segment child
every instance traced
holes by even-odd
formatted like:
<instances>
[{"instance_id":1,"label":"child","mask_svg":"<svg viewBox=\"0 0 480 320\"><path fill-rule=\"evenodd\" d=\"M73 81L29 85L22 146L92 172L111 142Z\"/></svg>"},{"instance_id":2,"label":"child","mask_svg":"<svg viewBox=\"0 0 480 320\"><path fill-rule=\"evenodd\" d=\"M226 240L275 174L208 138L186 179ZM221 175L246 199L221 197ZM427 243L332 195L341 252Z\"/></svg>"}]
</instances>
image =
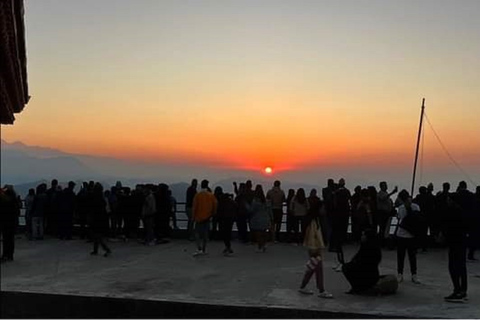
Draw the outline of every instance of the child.
<instances>
[{"instance_id":1,"label":"child","mask_svg":"<svg viewBox=\"0 0 480 320\"><path fill-rule=\"evenodd\" d=\"M308 251L310 257L306 264L307 269L306 270L300 287L299 292L303 294L313 294L313 292L305 288L312 277L315 273L317 288L319 291L318 297L330 299L334 297L332 294L327 292L324 287L323 270L323 264L322 249L324 246L321 233L318 228L318 224L314 218L307 228L305 236L304 246L310 247Z\"/></svg>"}]
</instances>

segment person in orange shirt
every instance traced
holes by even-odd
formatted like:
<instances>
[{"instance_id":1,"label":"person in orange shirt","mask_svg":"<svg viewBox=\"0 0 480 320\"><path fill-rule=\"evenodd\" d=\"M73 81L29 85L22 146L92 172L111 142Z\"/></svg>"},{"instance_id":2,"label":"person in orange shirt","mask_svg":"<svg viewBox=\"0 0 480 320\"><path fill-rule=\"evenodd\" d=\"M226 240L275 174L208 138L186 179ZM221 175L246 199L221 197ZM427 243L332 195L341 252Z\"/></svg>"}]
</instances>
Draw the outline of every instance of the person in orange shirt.
<instances>
[{"instance_id":1,"label":"person in orange shirt","mask_svg":"<svg viewBox=\"0 0 480 320\"><path fill-rule=\"evenodd\" d=\"M217 208L217 201L215 197L208 186L209 182L208 180L203 180L201 183L201 191L196 194L193 200L192 215L192 219L195 223L195 229L197 249L193 256L197 256L206 254L206 246L208 238L210 219L216 212Z\"/></svg>"}]
</instances>

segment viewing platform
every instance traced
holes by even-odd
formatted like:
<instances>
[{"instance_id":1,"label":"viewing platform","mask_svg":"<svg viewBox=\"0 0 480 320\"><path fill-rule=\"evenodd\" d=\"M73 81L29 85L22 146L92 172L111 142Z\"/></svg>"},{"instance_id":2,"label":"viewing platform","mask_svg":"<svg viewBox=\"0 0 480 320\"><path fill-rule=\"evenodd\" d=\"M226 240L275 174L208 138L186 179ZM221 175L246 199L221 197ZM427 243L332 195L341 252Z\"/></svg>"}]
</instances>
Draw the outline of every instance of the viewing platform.
<instances>
[{"instance_id":1,"label":"viewing platform","mask_svg":"<svg viewBox=\"0 0 480 320\"><path fill-rule=\"evenodd\" d=\"M424 254L418 253L418 273L421 284L417 285L410 281L408 259L405 268L405 279L395 295L381 296L350 295L345 293L350 287L343 275L333 271L334 253L325 252L325 281L327 290L334 294L334 299L322 299L316 296L304 296L297 291L304 272L307 255L304 247L281 243L268 245L266 253L255 253L255 246L241 244L233 240L234 257L222 256L223 245L221 241L210 242L207 249L209 255L193 258L192 254L196 248L193 242L174 238L170 243L153 246L144 246L136 241L122 242L108 242L114 253L109 257L91 256L92 244L79 239L67 241L48 239L41 241L27 241L23 235L17 235L15 261L1 264L1 318L44 318L233 318L397 318L480 318L480 262L468 263L469 302L456 304L444 302L443 297L451 293L452 287L448 271L447 249L432 249ZM396 251L384 250L380 270L382 274L396 274ZM356 245L345 245L345 256L348 261L357 250ZM308 288L314 289L313 278Z\"/></svg>"}]
</instances>

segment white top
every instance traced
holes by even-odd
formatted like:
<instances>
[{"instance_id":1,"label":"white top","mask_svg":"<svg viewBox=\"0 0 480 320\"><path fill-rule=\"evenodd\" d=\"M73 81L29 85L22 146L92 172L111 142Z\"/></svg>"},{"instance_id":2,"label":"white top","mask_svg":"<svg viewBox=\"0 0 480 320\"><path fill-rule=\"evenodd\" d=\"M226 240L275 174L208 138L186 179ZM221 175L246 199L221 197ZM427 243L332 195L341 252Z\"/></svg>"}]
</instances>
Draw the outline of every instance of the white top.
<instances>
[{"instance_id":1,"label":"white top","mask_svg":"<svg viewBox=\"0 0 480 320\"><path fill-rule=\"evenodd\" d=\"M414 238L414 236L409 232L401 227L400 226L400 225L402 221L407 215L408 214L404 204L397 208L397 210L398 226L399 224L396 234L397 237L404 238ZM415 211L420 212L420 208L417 204L413 203L411 205L412 211Z\"/></svg>"}]
</instances>

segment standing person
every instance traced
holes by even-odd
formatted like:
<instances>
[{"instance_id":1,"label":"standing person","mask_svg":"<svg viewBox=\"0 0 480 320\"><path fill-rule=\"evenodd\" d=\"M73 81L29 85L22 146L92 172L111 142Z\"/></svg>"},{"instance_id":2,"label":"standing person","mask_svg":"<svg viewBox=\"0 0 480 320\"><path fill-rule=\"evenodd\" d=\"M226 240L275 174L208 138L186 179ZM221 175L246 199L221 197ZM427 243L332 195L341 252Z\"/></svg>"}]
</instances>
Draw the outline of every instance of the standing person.
<instances>
[{"instance_id":1,"label":"standing person","mask_svg":"<svg viewBox=\"0 0 480 320\"><path fill-rule=\"evenodd\" d=\"M293 189L289 189L288 192L286 199L286 212L287 210L286 224L287 242L290 243L293 241L294 225L294 219L293 212L291 208L293 199L294 199L295 195L295 190Z\"/></svg>"},{"instance_id":2,"label":"standing person","mask_svg":"<svg viewBox=\"0 0 480 320\"><path fill-rule=\"evenodd\" d=\"M35 196L35 189L31 188L28 193L28 194L25 199L25 212L26 230L26 234L29 240L32 240L32 209Z\"/></svg>"},{"instance_id":3,"label":"standing person","mask_svg":"<svg viewBox=\"0 0 480 320\"><path fill-rule=\"evenodd\" d=\"M93 250L90 255L97 255L99 246L105 251L104 256L106 257L110 255L111 251L109 247L105 244L104 237L108 230L108 216L106 210L106 203L103 192L103 186L97 182L94 187L91 197L91 214L92 216L90 220L91 222L91 227L93 238Z\"/></svg>"},{"instance_id":4,"label":"standing person","mask_svg":"<svg viewBox=\"0 0 480 320\"><path fill-rule=\"evenodd\" d=\"M374 230L376 231L375 227L374 218L374 213L372 207L372 202L370 198L370 193L368 189L362 189L360 192L360 200L357 206L356 210L358 219L359 230L362 235L366 230Z\"/></svg>"},{"instance_id":5,"label":"standing person","mask_svg":"<svg viewBox=\"0 0 480 320\"><path fill-rule=\"evenodd\" d=\"M142 210L142 216L145 234L144 244L150 246L155 244L154 238L155 240L154 231L154 219L156 208L155 198L152 191L149 187L145 187L143 190L145 198L143 203Z\"/></svg>"},{"instance_id":6,"label":"standing person","mask_svg":"<svg viewBox=\"0 0 480 320\"><path fill-rule=\"evenodd\" d=\"M195 227L197 250L194 254L194 256L202 255L206 254L206 249L208 238L210 218L216 213L217 207L217 201L215 197L209 190L209 180L202 180L201 185L201 191L196 194L193 201L192 213L192 217L195 223Z\"/></svg>"},{"instance_id":7,"label":"standing person","mask_svg":"<svg viewBox=\"0 0 480 320\"><path fill-rule=\"evenodd\" d=\"M3 239L3 249L1 259L0 257L1 262L14 261L15 235L16 227L18 223L18 219L20 212L20 208L16 193L11 185L6 185L4 189L0 189L0 234Z\"/></svg>"},{"instance_id":8,"label":"standing person","mask_svg":"<svg viewBox=\"0 0 480 320\"><path fill-rule=\"evenodd\" d=\"M73 219L75 208L75 204L76 196L74 191L75 183L72 181L70 181L67 188L60 194L59 217L59 238L66 240L71 240L73 231Z\"/></svg>"},{"instance_id":9,"label":"standing person","mask_svg":"<svg viewBox=\"0 0 480 320\"><path fill-rule=\"evenodd\" d=\"M45 214L47 210L48 206L48 197L46 193L47 189L47 185L45 183L39 184L36 189L36 194L33 203L31 217L32 215L32 239L37 240L43 240L44 236L44 224Z\"/></svg>"},{"instance_id":10,"label":"standing person","mask_svg":"<svg viewBox=\"0 0 480 320\"><path fill-rule=\"evenodd\" d=\"M343 244L345 241L347 236L348 226L351 208L350 201L351 196L350 192L345 186L345 181L343 178L339 180L338 187L333 196L334 200L334 213L332 217L332 234L330 244L331 251L336 252L337 254L337 265L333 267L335 271L340 272L343 262L344 264L343 249Z\"/></svg>"},{"instance_id":11,"label":"standing person","mask_svg":"<svg viewBox=\"0 0 480 320\"><path fill-rule=\"evenodd\" d=\"M252 232L252 240L257 243L258 248L257 252L266 252L266 242L267 232L266 232L270 225L271 218L271 213L267 204L263 189L261 185L257 185L254 192L254 196L251 203L250 208L251 215L250 216L250 229Z\"/></svg>"},{"instance_id":12,"label":"standing person","mask_svg":"<svg viewBox=\"0 0 480 320\"><path fill-rule=\"evenodd\" d=\"M427 188L425 186L421 186L419 189L419 193L413 200L414 203L418 205L421 209L423 214L427 215L428 216L426 213L430 211L429 205L428 192ZM422 229L421 236L420 234L417 238L419 247L423 248L422 249L422 253L427 251L426 246L427 248L428 236L428 224L425 224Z\"/></svg>"},{"instance_id":13,"label":"standing person","mask_svg":"<svg viewBox=\"0 0 480 320\"><path fill-rule=\"evenodd\" d=\"M77 209L76 211L77 215L78 223L80 226L80 238L85 239L87 235L87 217L89 208L88 207L88 183L83 181L82 187L78 193L76 197Z\"/></svg>"},{"instance_id":14,"label":"standing person","mask_svg":"<svg viewBox=\"0 0 480 320\"><path fill-rule=\"evenodd\" d=\"M358 242L361 240L361 234L362 236L361 227L361 222L360 215L358 210L359 208L359 204L361 200L361 193L362 189L361 186L356 186L354 189L354 193L352 194L351 201L351 207L352 214L351 223L352 237L353 241Z\"/></svg>"},{"instance_id":15,"label":"standing person","mask_svg":"<svg viewBox=\"0 0 480 320\"><path fill-rule=\"evenodd\" d=\"M173 196L172 192L173 191L169 189L170 202L171 208L171 217L172 221L173 229L177 230L179 229L177 223L177 201L175 197Z\"/></svg>"},{"instance_id":16,"label":"standing person","mask_svg":"<svg viewBox=\"0 0 480 320\"><path fill-rule=\"evenodd\" d=\"M187 229L187 233L190 241L194 241L195 240L194 236L193 227L192 210L193 204L193 200L197 192L197 187L198 183L197 179L192 179L191 184L187 189L186 194L186 203L185 207L188 220Z\"/></svg>"},{"instance_id":17,"label":"standing person","mask_svg":"<svg viewBox=\"0 0 480 320\"><path fill-rule=\"evenodd\" d=\"M411 279L413 283L418 284L420 283L417 276L417 243L414 235L401 226L404 219L409 215L420 213L420 208L417 204L413 203L407 190L402 190L398 196L403 204L399 206L397 215L398 221L397 228L395 234L397 238L397 272L398 274L397 279L399 283L403 281L404 261L406 252L408 252L409 264L410 262Z\"/></svg>"},{"instance_id":18,"label":"standing person","mask_svg":"<svg viewBox=\"0 0 480 320\"><path fill-rule=\"evenodd\" d=\"M318 219L318 215L312 214L311 210L305 219L306 225L306 230L303 245L308 248L309 259L306 264L307 269L304 274L300 287L298 291L303 294L313 294L313 291L307 289L306 287L314 274L316 279L316 284L318 291L318 296L322 298L333 298L333 295L325 290L323 268L323 250L325 247L320 225Z\"/></svg>"},{"instance_id":19,"label":"standing person","mask_svg":"<svg viewBox=\"0 0 480 320\"><path fill-rule=\"evenodd\" d=\"M156 200L156 209L157 211L155 217L155 233L158 243L165 243L165 238L169 237L170 232L170 228L169 223L171 215L171 203L170 198L168 194L169 187L165 183L161 183L158 185L158 189L155 200Z\"/></svg>"},{"instance_id":20,"label":"standing person","mask_svg":"<svg viewBox=\"0 0 480 320\"><path fill-rule=\"evenodd\" d=\"M466 264L467 248L468 219L473 203L473 194L467 188L467 183L461 180L456 192L447 200L449 204L449 209L447 214L444 218L443 224L444 234L448 248L449 266L449 271L454 289L452 294L444 298L448 302L462 302L468 300L467 292L468 288L468 281Z\"/></svg>"},{"instance_id":21,"label":"standing person","mask_svg":"<svg viewBox=\"0 0 480 320\"><path fill-rule=\"evenodd\" d=\"M273 228L272 232L274 235L274 240L275 242L279 241L283 215L283 204L286 200L284 191L281 188L281 182L278 180L276 180L272 188L267 193L266 198L269 202L271 206L272 210L273 218Z\"/></svg>"},{"instance_id":22,"label":"standing person","mask_svg":"<svg viewBox=\"0 0 480 320\"><path fill-rule=\"evenodd\" d=\"M58 181L56 178L51 181L51 187L47 190L48 202L48 209L45 214L46 233L54 236L58 236L58 226L59 204L59 197L60 195Z\"/></svg>"},{"instance_id":23,"label":"standing person","mask_svg":"<svg viewBox=\"0 0 480 320\"><path fill-rule=\"evenodd\" d=\"M327 220L327 224L324 230L325 238L329 240L325 242L330 247L328 251L332 252L334 248L331 248L331 237L333 228L332 223L334 212L334 199L335 185L334 180L330 178L327 181L327 187L322 189L322 196L324 203L326 214Z\"/></svg>"},{"instance_id":24,"label":"standing person","mask_svg":"<svg viewBox=\"0 0 480 320\"><path fill-rule=\"evenodd\" d=\"M294 234L295 240L297 245L301 245L304 239L305 231L305 218L310 208L309 204L306 197L305 192L303 188L299 188L296 193L294 199L292 200L290 209L292 210L294 219L293 221L294 227Z\"/></svg>"},{"instance_id":25,"label":"standing person","mask_svg":"<svg viewBox=\"0 0 480 320\"><path fill-rule=\"evenodd\" d=\"M389 222L391 217L395 215L393 204L391 197L393 195L398 191L398 187L395 187L389 194L387 182L383 181L379 184L380 190L377 195L377 219L379 227L379 238L381 245L385 245L385 238L388 238L386 234L387 229L389 232L390 226Z\"/></svg>"},{"instance_id":26,"label":"standing person","mask_svg":"<svg viewBox=\"0 0 480 320\"><path fill-rule=\"evenodd\" d=\"M442 191L438 192L435 197L435 207L437 208L436 212L437 216L435 220L436 227L439 231L437 232L439 233L436 239L437 244L444 244L443 223L449 213L448 209L449 205L449 198L451 202L450 183L446 182L442 186Z\"/></svg>"},{"instance_id":27,"label":"standing person","mask_svg":"<svg viewBox=\"0 0 480 320\"><path fill-rule=\"evenodd\" d=\"M437 219L438 221L438 209L436 206L436 198L434 194L433 195L434 189L433 183L429 183L427 186L426 207L422 209L426 216L427 223L430 236L426 239L430 239L433 244L438 237L439 233L438 224Z\"/></svg>"},{"instance_id":28,"label":"standing person","mask_svg":"<svg viewBox=\"0 0 480 320\"><path fill-rule=\"evenodd\" d=\"M317 195L317 191L314 187L310 192L309 196L307 199L309 205L309 209L305 218L305 222L304 223L306 229L310 223L312 219L316 219L317 220L317 224L320 228L321 226L320 224L321 210L323 206L323 203L319 197Z\"/></svg>"},{"instance_id":29,"label":"standing person","mask_svg":"<svg viewBox=\"0 0 480 320\"><path fill-rule=\"evenodd\" d=\"M241 243L248 243L248 233L247 228L249 212L248 209L248 202L246 194L246 188L244 183L240 183L238 190L235 181L234 185L236 192L236 196L235 200L237 204L237 209L238 209L237 213L236 222L238 233L238 237Z\"/></svg>"},{"instance_id":30,"label":"standing person","mask_svg":"<svg viewBox=\"0 0 480 320\"><path fill-rule=\"evenodd\" d=\"M473 261L478 261L474 256L475 252L480 246L480 186L476 186L476 192L474 196L474 201L470 226L469 236L470 238L470 244L468 254L468 260Z\"/></svg>"},{"instance_id":31,"label":"standing person","mask_svg":"<svg viewBox=\"0 0 480 320\"><path fill-rule=\"evenodd\" d=\"M236 202L233 200L233 196L222 192L224 190L220 187L216 187L214 193L216 197L218 204L216 216L218 220L219 224L219 229L221 237L224 243L225 247L222 253L226 256L232 255L233 251L231 247L231 237L233 225L235 219L237 208Z\"/></svg>"}]
</instances>

